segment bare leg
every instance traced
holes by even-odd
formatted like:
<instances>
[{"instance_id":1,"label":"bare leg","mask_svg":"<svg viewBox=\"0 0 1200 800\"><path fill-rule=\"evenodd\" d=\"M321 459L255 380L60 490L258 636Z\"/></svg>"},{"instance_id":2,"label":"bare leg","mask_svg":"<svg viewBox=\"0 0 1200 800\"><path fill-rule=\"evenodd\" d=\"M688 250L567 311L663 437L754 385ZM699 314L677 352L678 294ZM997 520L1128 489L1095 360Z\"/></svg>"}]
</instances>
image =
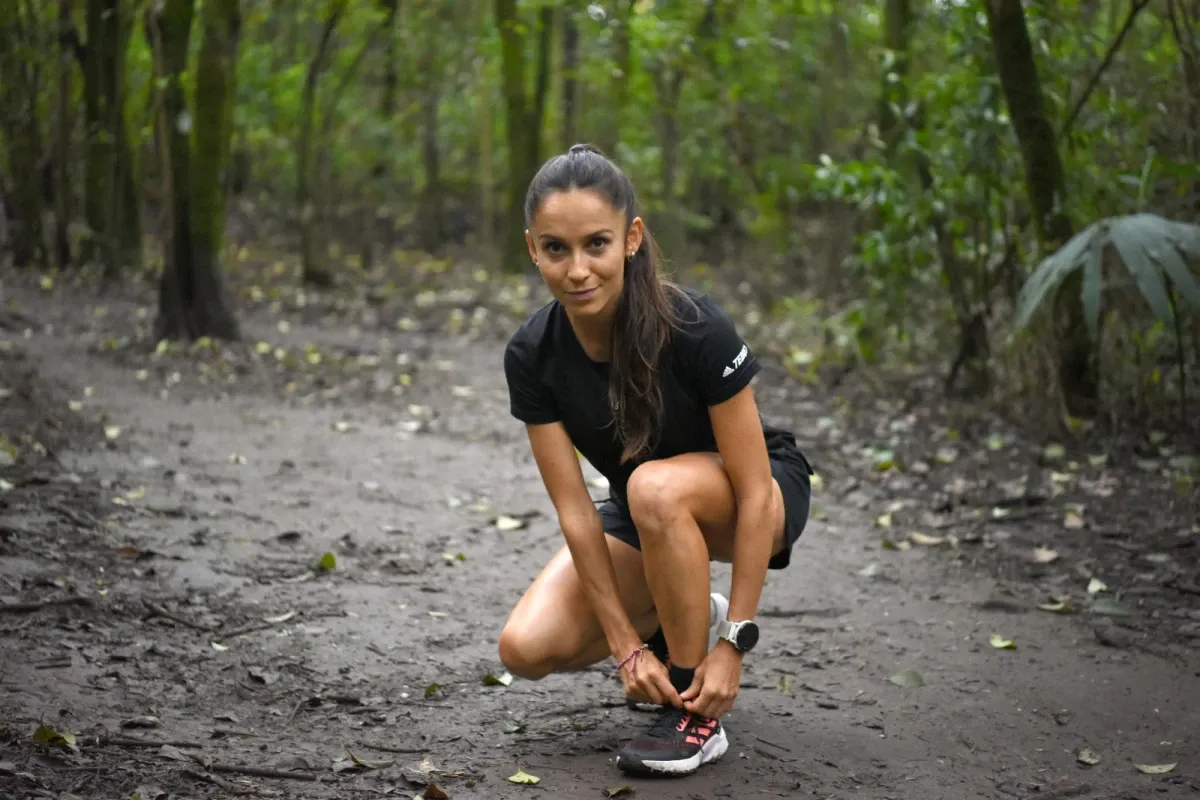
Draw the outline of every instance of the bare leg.
<instances>
[{"instance_id":1,"label":"bare leg","mask_svg":"<svg viewBox=\"0 0 1200 800\"><path fill-rule=\"evenodd\" d=\"M737 520L736 496L718 455L693 453L643 464L632 474L627 487L630 511L639 533L648 584L670 651L672 664L685 669L695 669L708 653L709 560L731 561ZM783 548L783 506L780 488L774 483L774 507L777 512L774 553Z\"/></svg>"},{"instance_id":2,"label":"bare leg","mask_svg":"<svg viewBox=\"0 0 1200 800\"><path fill-rule=\"evenodd\" d=\"M511 613L499 639L500 658L510 672L520 677L535 680L557 671L580 669L603 660L610 655L606 638L586 596L568 548L564 546L551 559L526 591ZM610 536L606 536L620 594L627 614L644 640L653 633L658 624L650 591L646 584L642 555L637 549Z\"/></svg>"}]
</instances>

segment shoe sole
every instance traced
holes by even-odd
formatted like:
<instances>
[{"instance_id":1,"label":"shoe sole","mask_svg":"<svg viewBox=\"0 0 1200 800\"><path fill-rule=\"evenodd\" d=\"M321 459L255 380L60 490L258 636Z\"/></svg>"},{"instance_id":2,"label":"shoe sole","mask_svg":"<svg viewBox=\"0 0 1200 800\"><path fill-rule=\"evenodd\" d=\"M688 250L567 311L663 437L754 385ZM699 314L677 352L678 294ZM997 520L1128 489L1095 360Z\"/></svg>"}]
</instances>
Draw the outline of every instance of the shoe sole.
<instances>
[{"instance_id":1,"label":"shoe sole","mask_svg":"<svg viewBox=\"0 0 1200 800\"><path fill-rule=\"evenodd\" d=\"M715 647L717 640L717 622L727 617L729 602L721 593L710 593L710 622L708 646L708 652ZM662 706L657 704L641 702L627 695L625 699L625 704L628 709L641 712L651 712L660 710Z\"/></svg>"},{"instance_id":2,"label":"shoe sole","mask_svg":"<svg viewBox=\"0 0 1200 800\"><path fill-rule=\"evenodd\" d=\"M617 767L627 774L643 776L668 776L677 777L689 775L695 772L702 766L720 759L728 749L728 741L723 726L702 747L700 751L690 758L666 761L617 757Z\"/></svg>"}]
</instances>

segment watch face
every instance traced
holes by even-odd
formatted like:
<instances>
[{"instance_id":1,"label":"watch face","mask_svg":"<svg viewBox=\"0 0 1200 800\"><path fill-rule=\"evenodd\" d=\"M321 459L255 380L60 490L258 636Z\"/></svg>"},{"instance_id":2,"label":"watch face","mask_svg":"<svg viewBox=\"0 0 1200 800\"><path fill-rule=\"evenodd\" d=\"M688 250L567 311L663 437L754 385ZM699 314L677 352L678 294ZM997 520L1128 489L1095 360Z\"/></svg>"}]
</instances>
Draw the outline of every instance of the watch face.
<instances>
[{"instance_id":1,"label":"watch face","mask_svg":"<svg viewBox=\"0 0 1200 800\"><path fill-rule=\"evenodd\" d=\"M753 621L748 621L739 628L736 638L736 644L739 650L743 652L748 652L753 649L759 638L759 630L757 625Z\"/></svg>"}]
</instances>

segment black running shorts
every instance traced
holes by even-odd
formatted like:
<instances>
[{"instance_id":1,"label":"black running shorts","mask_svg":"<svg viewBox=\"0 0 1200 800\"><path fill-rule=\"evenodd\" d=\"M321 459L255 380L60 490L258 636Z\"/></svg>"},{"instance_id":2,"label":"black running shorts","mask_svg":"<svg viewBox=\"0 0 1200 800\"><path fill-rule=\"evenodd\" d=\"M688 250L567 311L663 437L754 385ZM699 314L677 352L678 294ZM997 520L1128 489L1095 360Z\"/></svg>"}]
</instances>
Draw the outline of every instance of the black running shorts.
<instances>
[{"instance_id":1,"label":"black running shorts","mask_svg":"<svg viewBox=\"0 0 1200 800\"><path fill-rule=\"evenodd\" d=\"M780 450L769 454L772 475L780 486L785 512L785 544L783 549L771 557L767 568L779 570L786 568L790 564L791 550L806 526L810 512L811 496L810 468L804 457L794 450ZM617 498L611 497L599 503L598 510L606 533L640 550L639 534L626 505Z\"/></svg>"}]
</instances>

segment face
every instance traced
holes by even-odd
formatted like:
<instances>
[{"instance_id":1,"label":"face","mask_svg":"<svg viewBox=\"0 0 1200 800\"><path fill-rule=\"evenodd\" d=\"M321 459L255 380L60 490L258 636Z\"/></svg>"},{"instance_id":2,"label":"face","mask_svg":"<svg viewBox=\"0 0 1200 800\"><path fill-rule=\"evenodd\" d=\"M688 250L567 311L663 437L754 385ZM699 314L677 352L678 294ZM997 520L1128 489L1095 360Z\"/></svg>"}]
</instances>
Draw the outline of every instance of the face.
<instances>
[{"instance_id":1,"label":"face","mask_svg":"<svg viewBox=\"0 0 1200 800\"><path fill-rule=\"evenodd\" d=\"M607 199L594 192L578 189L552 193L545 198L526 232L526 239L529 251L551 293L575 317L603 317L612 313L623 288L625 259L642 244L643 222L635 217L627 231L624 212L613 208Z\"/></svg>"}]
</instances>

